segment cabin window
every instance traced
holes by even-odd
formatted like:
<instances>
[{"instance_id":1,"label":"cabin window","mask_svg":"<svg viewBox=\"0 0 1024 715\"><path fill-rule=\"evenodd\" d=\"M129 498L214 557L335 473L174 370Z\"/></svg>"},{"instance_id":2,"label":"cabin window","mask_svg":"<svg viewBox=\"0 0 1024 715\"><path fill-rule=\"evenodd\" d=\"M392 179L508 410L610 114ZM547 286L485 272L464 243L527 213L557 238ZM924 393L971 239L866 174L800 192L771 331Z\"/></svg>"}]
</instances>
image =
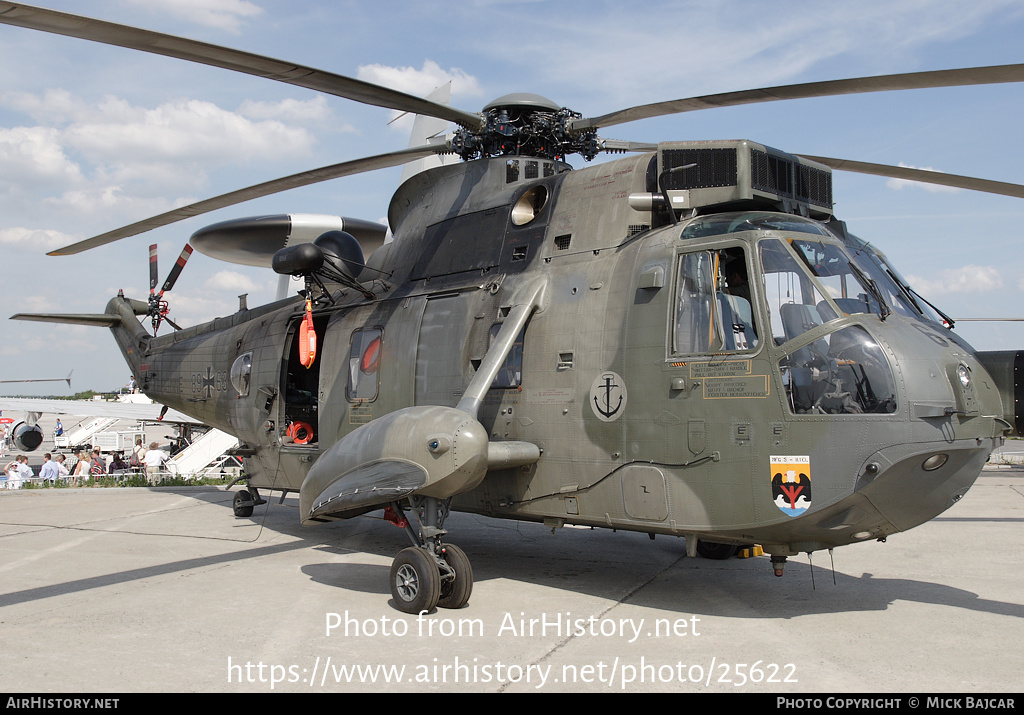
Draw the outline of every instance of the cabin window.
<instances>
[{"instance_id":1,"label":"cabin window","mask_svg":"<svg viewBox=\"0 0 1024 715\"><path fill-rule=\"evenodd\" d=\"M676 301L672 351L678 355L718 352L742 351L755 349L759 341L748 282L749 274L745 251L739 247L712 251L702 251L681 255L677 275Z\"/></svg>"},{"instance_id":2,"label":"cabin window","mask_svg":"<svg viewBox=\"0 0 1024 715\"><path fill-rule=\"evenodd\" d=\"M252 364L252 351L243 354L236 358L232 365L230 372L230 380L239 398L249 395Z\"/></svg>"},{"instance_id":3,"label":"cabin window","mask_svg":"<svg viewBox=\"0 0 1024 715\"><path fill-rule=\"evenodd\" d=\"M379 368L382 346L382 332L380 328L360 329L352 333L350 354L348 364L349 379L346 394L348 400L354 402L372 401L376 399L379 387Z\"/></svg>"},{"instance_id":4,"label":"cabin window","mask_svg":"<svg viewBox=\"0 0 1024 715\"><path fill-rule=\"evenodd\" d=\"M491 388L508 389L520 387L522 380L522 372L524 331L521 331L492 383ZM490 344L493 344L503 324L493 324L490 330Z\"/></svg>"}]
</instances>

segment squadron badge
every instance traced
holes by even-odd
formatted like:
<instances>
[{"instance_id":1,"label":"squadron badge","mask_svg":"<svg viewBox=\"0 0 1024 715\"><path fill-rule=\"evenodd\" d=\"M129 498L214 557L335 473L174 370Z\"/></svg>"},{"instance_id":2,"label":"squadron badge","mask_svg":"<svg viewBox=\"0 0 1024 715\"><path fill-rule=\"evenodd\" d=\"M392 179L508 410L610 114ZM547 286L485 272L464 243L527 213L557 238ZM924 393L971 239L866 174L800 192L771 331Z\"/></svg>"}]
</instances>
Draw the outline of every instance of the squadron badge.
<instances>
[{"instance_id":1,"label":"squadron badge","mask_svg":"<svg viewBox=\"0 0 1024 715\"><path fill-rule=\"evenodd\" d=\"M804 513L811 506L810 456L771 456L772 496L776 506L788 516L795 517Z\"/></svg>"}]
</instances>

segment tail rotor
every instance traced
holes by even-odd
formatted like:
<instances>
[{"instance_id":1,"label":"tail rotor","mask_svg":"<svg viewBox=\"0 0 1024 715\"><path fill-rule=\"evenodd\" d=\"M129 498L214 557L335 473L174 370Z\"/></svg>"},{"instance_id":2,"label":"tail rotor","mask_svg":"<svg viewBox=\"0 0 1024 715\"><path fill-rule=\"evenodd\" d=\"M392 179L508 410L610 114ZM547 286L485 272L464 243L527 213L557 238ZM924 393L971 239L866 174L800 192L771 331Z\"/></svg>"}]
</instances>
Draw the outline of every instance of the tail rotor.
<instances>
[{"instance_id":1,"label":"tail rotor","mask_svg":"<svg viewBox=\"0 0 1024 715\"><path fill-rule=\"evenodd\" d=\"M149 309L148 314L151 319L154 336L157 332L161 322L165 321L177 330L182 329L168 317L169 305L167 301L163 299L164 294L172 289L194 249L187 243L172 268L158 294L155 289L158 283L158 269L157 248L156 244L151 245L149 251L150 281Z\"/></svg>"}]
</instances>

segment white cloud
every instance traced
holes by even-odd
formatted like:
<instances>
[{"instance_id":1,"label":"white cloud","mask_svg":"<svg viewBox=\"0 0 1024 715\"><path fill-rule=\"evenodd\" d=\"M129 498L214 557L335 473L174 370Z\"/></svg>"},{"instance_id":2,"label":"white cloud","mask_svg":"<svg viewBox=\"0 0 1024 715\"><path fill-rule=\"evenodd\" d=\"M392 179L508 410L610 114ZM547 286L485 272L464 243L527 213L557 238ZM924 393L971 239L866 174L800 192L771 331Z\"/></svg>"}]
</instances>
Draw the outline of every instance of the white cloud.
<instances>
[{"instance_id":1,"label":"white cloud","mask_svg":"<svg viewBox=\"0 0 1024 715\"><path fill-rule=\"evenodd\" d=\"M80 167L68 157L61 143L59 130L43 127L16 127L11 129L0 129L0 193L17 192L24 190L27 186L53 183L64 186L77 184L83 180Z\"/></svg>"},{"instance_id":2,"label":"white cloud","mask_svg":"<svg viewBox=\"0 0 1024 715\"><path fill-rule=\"evenodd\" d=\"M187 327L208 321L220 316L231 315L238 310L239 302L236 296L245 293L249 293L248 306L256 306L273 299L273 289L271 283L276 287L276 276L264 285L232 271L221 271L206 281L204 285L207 289L202 291L184 290L174 295L167 294L171 309L170 318L183 327ZM208 290L221 274L231 274L231 276L216 285L216 290Z\"/></svg>"},{"instance_id":3,"label":"white cloud","mask_svg":"<svg viewBox=\"0 0 1024 715\"><path fill-rule=\"evenodd\" d=\"M57 231L49 230L38 230L19 227L0 229L0 246L7 248L24 249L42 253L76 242L81 238Z\"/></svg>"},{"instance_id":4,"label":"white cloud","mask_svg":"<svg viewBox=\"0 0 1024 715\"><path fill-rule=\"evenodd\" d=\"M246 0L128 0L133 3L155 11L165 12L170 15L206 26L219 28L232 32L236 32L241 29L244 20L260 15L263 11L260 7Z\"/></svg>"},{"instance_id":5,"label":"white cloud","mask_svg":"<svg viewBox=\"0 0 1024 715\"><path fill-rule=\"evenodd\" d=\"M32 94L23 93L2 95L3 104L27 112L50 126L0 128L0 200L7 217L28 226L74 213L77 217L108 211L112 220L156 214L194 201L196 195L206 195L211 170L285 160L310 156L318 140L310 130L286 120L292 117L326 119L330 113L323 97L304 102L252 103L235 113L207 101L176 100L149 109L110 95L91 105L62 90ZM31 190L42 194L30 203L23 199Z\"/></svg>"},{"instance_id":6,"label":"white cloud","mask_svg":"<svg viewBox=\"0 0 1024 715\"><path fill-rule=\"evenodd\" d=\"M325 96L319 95L309 100L298 100L289 98L278 102L269 102L246 100L239 108L239 113L247 118L259 120L278 120L297 123L323 124L333 120L333 113Z\"/></svg>"},{"instance_id":7,"label":"white cloud","mask_svg":"<svg viewBox=\"0 0 1024 715\"><path fill-rule=\"evenodd\" d=\"M76 118L88 109L87 105L69 91L64 89L49 88L45 90L40 94L29 92L8 92L0 95L0 103L11 108L28 114L37 121L46 124L61 124Z\"/></svg>"},{"instance_id":8,"label":"white cloud","mask_svg":"<svg viewBox=\"0 0 1024 715\"><path fill-rule=\"evenodd\" d=\"M274 159L309 153L316 140L306 129L290 127L276 120L251 121L240 114L222 109L213 103L197 100L180 100L149 109L133 106L124 100L108 96L96 109L95 115L62 131L65 141L77 150L96 160L129 160L200 161L204 164L243 161L251 158Z\"/></svg>"},{"instance_id":9,"label":"white cloud","mask_svg":"<svg viewBox=\"0 0 1024 715\"><path fill-rule=\"evenodd\" d=\"M205 163L243 161L250 158L273 159L309 153L317 141L312 133L295 123L323 122L330 118L330 110L323 96L304 101L290 100L274 103L246 101L236 113L207 101L180 99L163 103L152 109L132 104L111 94L96 103L87 103L68 91L51 89L38 94L19 92L0 95L0 104L28 114L46 127L21 127L0 131L0 144L32 143L38 147L33 153L45 158L44 149L58 156L60 150L77 151L94 161L201 160Z\"/></svg>"},{"instance_id":10,"label":"white cloud","mask_svg":"<svg viewBox=\"0 0 1024 715\"><path fill-rule=\"evenodd\" d=\"M261 288L248 276L234 271L226 270L222 270L213 275L205 282L204 287L208 290L216 290L238 292L253 292Z\"/></svg>"},{"instance_id":11,"label":"white cloud","mask_svg":"<svg viewBox=\"0 0 1024 715\"><path fill-rule=\"evenodd\" d=\"M452 95L463 95L478 96L482 94L482 90L476 77L472 76L457 68L443 70L438 63L431 60L425 60L421 69L410 67L394 67L378 64L359 66L357 74L357 79L378 84L405 93L418 96L424 96L445 83L452 82Z\"/></svg>"},{"instance_id":12,"label":"white cloud","mask_svg":"<svg viewBox=\"0 0 1024 715\"><path fill-rule=\"evenodd\" d=\"M943 270L935 279L927 279L915 276L908 276L907 281L917 292L930 299L939 299L946 293L974 293L998 290L1003 287L1003 280L997 268L990 266L967 265L960 268Z\"/></svg>"},{"instance_id":13,"label":"white cloud","mask_svg":"<svg viewBox=\"0 0 1024 715\"><path fill-rule=\"evenodd\" d=\"M956 193L962 191L959 188L923 182L892 178L886 181L886 185L893 190L901 190L905 188L919 188L934 193ZM916 167L900 162L898 167L916 169L923 171L938 172L938 170L931 167Z\"/></svg>"}]
</instances>

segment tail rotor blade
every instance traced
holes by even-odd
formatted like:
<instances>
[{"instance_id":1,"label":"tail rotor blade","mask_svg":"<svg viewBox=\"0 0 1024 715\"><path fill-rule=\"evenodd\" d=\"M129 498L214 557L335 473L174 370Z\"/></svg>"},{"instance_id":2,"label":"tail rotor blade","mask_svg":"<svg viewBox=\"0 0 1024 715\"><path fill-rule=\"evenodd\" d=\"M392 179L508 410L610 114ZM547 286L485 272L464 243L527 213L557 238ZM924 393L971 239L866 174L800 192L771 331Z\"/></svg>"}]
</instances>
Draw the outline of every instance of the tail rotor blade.
<instances>
[{"instance_id":1,"label":"tail rotor blade","mask_svg":"<svg viewBox=\"0 0 1024 715\"><path fill-rule=\"evenodd\" d=\"M164 292L171 290L176 282L193 251L193 247L187 243L177 259L161 289L160 294L162 296Z\"/></svg>"},{"instance_id":2,"label":"tail rotor blade","mask_svg":"<svg viewBox=\"0 0 1024 715\"><path fill-rule=\"evenodd\" d=\"M157 244L152 244L149 248L149 262L150 284L150 294L153 295L158 282L157 248Z\"/></svg>"}]
</instances>

